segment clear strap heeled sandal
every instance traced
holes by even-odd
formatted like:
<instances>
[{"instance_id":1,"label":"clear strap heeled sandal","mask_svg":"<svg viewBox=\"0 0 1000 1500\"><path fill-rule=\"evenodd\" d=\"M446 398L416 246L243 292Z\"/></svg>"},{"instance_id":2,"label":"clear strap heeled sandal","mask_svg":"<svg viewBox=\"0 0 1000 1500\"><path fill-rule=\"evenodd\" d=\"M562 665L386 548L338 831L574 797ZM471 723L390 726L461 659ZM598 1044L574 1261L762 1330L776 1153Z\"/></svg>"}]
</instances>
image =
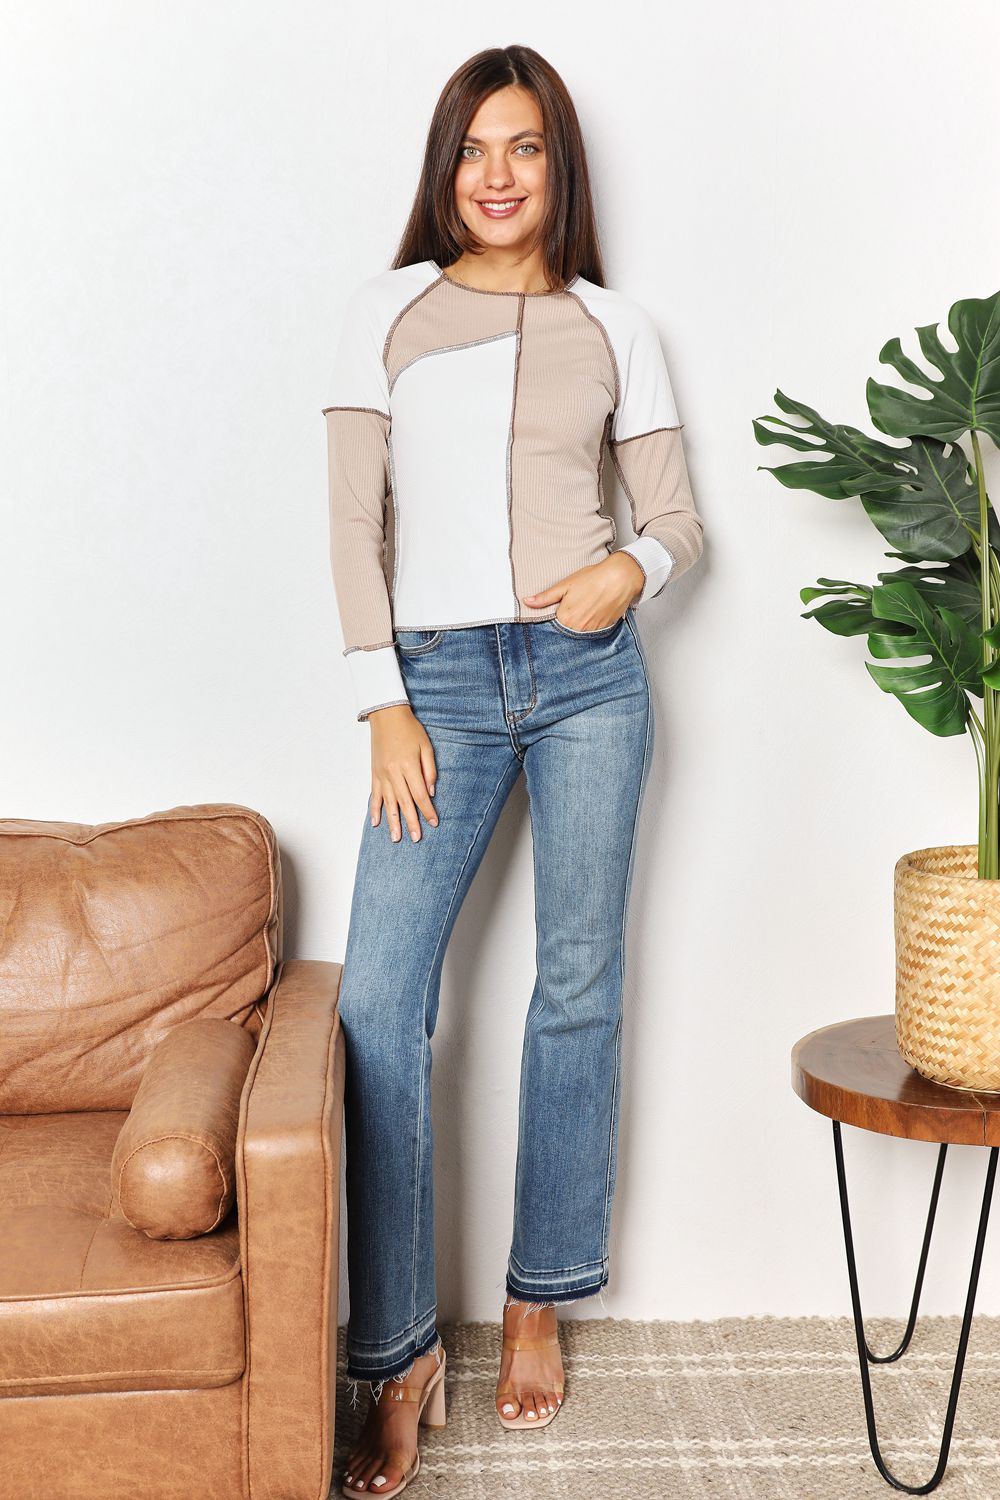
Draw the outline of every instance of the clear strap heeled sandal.
<instances>
[{"instance_id":1,"label":"clear strap heeled sandal","mask_svg":"<svg viewBox=\"0 0 1000 1500\"><path fill-rule=\"evenodd\" d=\"M561 1408L561 1404L548 1414L530 1420L526 1418L520 1396L509 1377L497 1386L496 1397L510 1396L522 1406L516 1417L506 1417L497 1409L499 1422L507 1429L523 1428L540 1429L549 1425ZM546 1334L533 1336L503 1335L501 1348L509 1350L536 1350L559 1345L558 1330ZM557 1383L552 1388L561 1399L564 1393L563 1383Z\"/></svg>"},{"instance_id":2,"label":"clear strap heeled sandal","mask_svg":"<svg viewBox=\"0 0 1000 1500\"><path fill-rule=\"evenodd\" d=\"M386 1381L379 1395L378 1402L419 1402L418 1425L437 1430L446 1426L445 1373L446 1354L443 1344L439 1346L440 1359L439 1364L424 1386L404 1384L394 1380ZM421 1462L419 1448L411 1464L407 1467L408 1456L399 1449L390 1447L386 1451L386 1462L402 1469L402 1478L392 1488L374 1487L371 1481L361 1492L345 1478L342 1488L342 1495L352 1497L376 1495L388 1500L397 1495L417 1476Z\"/></svg>"}]
</instances>

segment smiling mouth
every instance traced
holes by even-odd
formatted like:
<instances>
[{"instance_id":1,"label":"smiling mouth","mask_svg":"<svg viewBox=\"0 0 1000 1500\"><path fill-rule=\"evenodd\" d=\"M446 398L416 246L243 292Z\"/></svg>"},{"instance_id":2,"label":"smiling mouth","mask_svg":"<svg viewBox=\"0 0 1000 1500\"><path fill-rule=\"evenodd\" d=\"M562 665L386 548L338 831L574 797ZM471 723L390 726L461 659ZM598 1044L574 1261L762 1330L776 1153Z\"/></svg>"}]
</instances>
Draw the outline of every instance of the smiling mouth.
<instances>
[{"instance_id":1,"label":"smiling mouth","mask_svg":"<svg viewBox=\"0 0 1000 1500\"><path fill-rule=\"evenodd\" d=\"M494 219L506 218L514 214L525 200L524 198L513 198L504 200L476 200L479 207L489 218Z\"/></svg>"}]
</instances>

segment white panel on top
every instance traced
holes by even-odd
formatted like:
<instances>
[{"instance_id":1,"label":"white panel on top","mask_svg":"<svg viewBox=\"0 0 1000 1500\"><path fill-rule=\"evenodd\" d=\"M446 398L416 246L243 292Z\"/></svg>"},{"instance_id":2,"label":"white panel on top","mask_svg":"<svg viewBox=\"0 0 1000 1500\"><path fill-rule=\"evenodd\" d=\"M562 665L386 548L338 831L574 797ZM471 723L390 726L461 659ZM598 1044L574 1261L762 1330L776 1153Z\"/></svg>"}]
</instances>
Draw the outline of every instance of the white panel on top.
<instances>
[{"instance_id":1,"label":"white panel on top","mask_svg":"<svg viewBox=\"0 0 1000 1500\"><path fill-rule=\"evenodd\" d=\"M397 629L437 628L517 616L519 608L512 584L508 506L508 457L519 334L512 330L494 337L420 355L398 373L392 386L392 422L389 441L396 526L396 564L392 620Z\"/></svg>"},{"instance_id":2,"label":"white panel on top","mask_svg":"<svg viewBox=\"0 0 1000 1500\"><path fill-rule=\"evenodd\" d=\"M356 287L348 298L337 336L332 371L325 393L326 403L323 410L340 407L374 410L389 415L388 379L383 359L384 349L389 330L402 311L440 276L432 262L423 261L406 267L391 269L369 278Z\"/></svg>"}]
</instances>

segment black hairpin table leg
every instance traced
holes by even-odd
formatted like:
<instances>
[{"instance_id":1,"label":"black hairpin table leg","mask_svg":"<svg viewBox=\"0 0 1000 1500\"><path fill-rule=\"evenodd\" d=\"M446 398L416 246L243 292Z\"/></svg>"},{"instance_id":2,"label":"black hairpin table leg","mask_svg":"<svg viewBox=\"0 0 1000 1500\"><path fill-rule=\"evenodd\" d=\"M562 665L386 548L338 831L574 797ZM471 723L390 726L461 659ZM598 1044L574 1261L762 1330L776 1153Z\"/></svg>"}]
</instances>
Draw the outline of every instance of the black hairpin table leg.
<instances>
[{"instance_id":1,"label":"black hairpin table leg","mask_svg":"<svg viewBox=\"0 0 1000 1500\"><path fill-rule=\"evenodd\" d=\"M900 1357L908 1346L914 1328L942 1177L947 1145L940 1146L932 1193L907 1328L900 1345L890 1355L876 1356L869 1349L863 1322L849 1210L840 1121L833 1118L833 1136L853 1310L869 1440L873 1459L883 1478L894 1488L910 1494L926 1494L937 1486L945 1472L958 1401L992 1199L999 1147L991 1146L966 1302L937 1466L928 1482L918 1486L906 1484L891 1473L881 1455L874 1416L869 1364L889 1362Z\"/></svg>"}]
</instances>

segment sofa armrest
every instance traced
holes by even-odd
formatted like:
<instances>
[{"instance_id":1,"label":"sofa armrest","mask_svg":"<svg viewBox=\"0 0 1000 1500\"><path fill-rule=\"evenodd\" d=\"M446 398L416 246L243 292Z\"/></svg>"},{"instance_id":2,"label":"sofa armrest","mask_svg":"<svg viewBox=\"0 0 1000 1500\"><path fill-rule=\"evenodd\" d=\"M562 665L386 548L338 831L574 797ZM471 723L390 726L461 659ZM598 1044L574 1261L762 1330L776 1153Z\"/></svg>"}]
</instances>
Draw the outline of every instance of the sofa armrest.
<instances>
[{"instance_id":1,"label":"sofa armrest","mask_svg":"<svg viewBox=\"0 0 1000 1500\"><path fill-rule=\"evenodd\" d=\"M339 1260L340 1152L346 1053L337 1010L342 964L289 959L278 970L241 1101L237 1149L237 1191L247 1328L247 1367L244 1396L244 1427L249 1489L255 1500L280 1500L292 1494L326 1500L331 1478L335 1410Z\"/></svg>"}]
</instances>

